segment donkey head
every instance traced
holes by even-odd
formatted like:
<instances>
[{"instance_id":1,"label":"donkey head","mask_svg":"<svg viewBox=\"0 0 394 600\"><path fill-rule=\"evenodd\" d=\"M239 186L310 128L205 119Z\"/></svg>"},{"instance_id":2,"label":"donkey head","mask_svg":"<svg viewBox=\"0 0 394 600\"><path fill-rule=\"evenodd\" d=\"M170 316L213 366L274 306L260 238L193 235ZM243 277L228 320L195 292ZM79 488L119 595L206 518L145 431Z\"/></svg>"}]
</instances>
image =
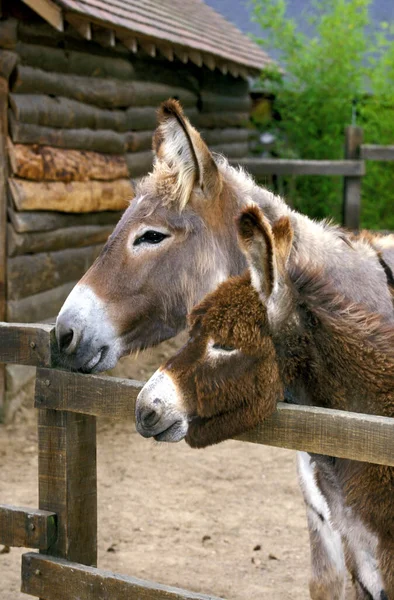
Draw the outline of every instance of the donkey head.
<instances>
[{"instance_id":1,"label":"donkey head","mask_svg":"<svg viewBox=\"0 0 394 600\"><path fill-rule=\"evenodd\" d=\"M139 433L146 437L154 436L157 441L178 441L184 438L191 446L201 447L222 441L253 427L275 410L276 402L284 396L272 335L279 321L284 319L289 306L286 266L292 245L292 231L288 217L280 219L272 228L259 209L253 206L242 212L237 224L240 245L247 258L250 273L225 281L192 311L190 318L190 337L186 345L151 377L138 396L136 407L136 422Z\"/></svg>"},{"instance_id":2,"label":"donkey head","mask_svg":"<svg viewBox=\"0 0 394 600\"><path fill-rule=\"evenodd\" d=\"M156 344L172 336L185 327L187 314L195 303L230 274L241 272L244 260L236 244L232 205L235 201L226 187L213 157L198 133L183 115L180 105L172 99L163 104L159 112L159 123L153 142L155 161L153 171L138 184L135 197L115 229L97 260L73 290L63 306L57 320L57 337L63 366L87 372L97 372L113 367L121 356Z\"/></svg>"}]
</instances>

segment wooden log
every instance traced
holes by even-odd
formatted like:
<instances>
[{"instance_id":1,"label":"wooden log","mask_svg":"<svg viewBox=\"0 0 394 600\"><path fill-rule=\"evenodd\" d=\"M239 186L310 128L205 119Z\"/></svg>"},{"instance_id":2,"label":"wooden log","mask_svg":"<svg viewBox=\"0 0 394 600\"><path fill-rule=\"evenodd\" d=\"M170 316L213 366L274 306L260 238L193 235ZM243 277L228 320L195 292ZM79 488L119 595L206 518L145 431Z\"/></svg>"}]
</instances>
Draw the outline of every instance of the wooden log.
<instances>
[{"instance_id":1,"label":"wooden log","mask_svg":"<svg viewBox=\"0 0 394 600\"><path fill-rule=\"evenodd\" d=\"M100 253L102 248L102 244L83 248L70 248L54 252L18 256L8 259L7 268L7 287L9 300L19 300L50 289L63 284L80 278L88 269Z\"/></svg>"},{"instance_id":2,"label":"wooden log","mask_svg":"<svg viewBox=\"0 0 394 600\"><path fill-rule=\"evenodd\" d=\"M0 544L12 547L19 547L36 548L45 550L56 540L56 513L29 508L4 505L0 505Z\"/></svg>"},{"instance_id":3,"label":"wooden log","mask_svg":"<svg viewBox=\"0 0 394 600\"><path fill-rule=\"evenodd\" d=\"M153 162L153 151L147 151L145 152L138 152L130 154L125 154L126 161L128 168L130 177L138 177L142 175L146 175L152 168Z\"/></svg>"},{"instance_id":4,"label":"wooden log","mask_svg":"<svg viewBox=\"0 0 394 600\"><path fill-rule=\"evenodd\" d=\"M30 595L43 597L47 600L95 600L102 599L124 600L128 599L149 600L221 600L210 594L206 595L135 578L129 576L117 575L110 572L59 559L32 553L22 555L22 591Z\"/></svg>"},{"instance_id":5,"label":"wooden log","mask_svg":"<svg viewBox=\"0 0 394 600\"><path fill-rule=\"evenodd\" d=\"M241 96L236 96L225 94L219 94L206 90L202 90L200 94L200 100L201 112L205 113L222 111L243 112L249 112L251 109L251 98L249 94Z\"/></svg>"},{"instance_id":6,"label":"wooden log","mask_svg":"<svg viewBox=\"0 0 394 600\"><path fill-rule=\"evenodd\" d=\"M8 80L10 76L14 70L17 64L18 60L18 55L12 51L4 50L0 50L0 76Z\"/></svg>"},{"instance_id":7,"label":"wooden log","mask_svg":"<svg viewBox=\"0 0 394 600\"><path fill-rule=\"evenodd\" d=\"M218 128L222 128L243 127L248 123L249 115L247 112L238 112L220 111L222 112L208 113L199 113L195 118L193 123L196 127L209 129Z\"/></svg>"},{"instance_id":8,"label":"wooden log","mask_svg":"<svg viewBox=\"0 0 394 600\"><path fill-rule=\"evenodd\" d=\"M86 212L108 210L122 210L127 207L134 194L131 182L127 179L121 179L114 181L94 181L82 182L76 181L68 183L58 182L35 182L14 178L9 178L9 185L12 198L18 210L53 210L67 212Z\"/></svg>"},{"instance_id":9,"label":"wooden log","mask_svg":"<svg viewBox=\"0 0 394 600\"><path fill-rule=\"evenodd\" d=\"M42 231L51 231L56 229L98 225L115 225L123 213L119 211L107 211L85 214L68 214L53 212L47 212L43 211L39 212L33 211L17 212L8 206L8 214L12 224L16 232L20 233Z\"/></svg>"},{"instance_id":10,"label":"wooden log","mask_svg":"<svg viewBox=\"0 0 394 600\"><path fill-rule=\"evenodd\" d=\"M227 128L225 129L213 129L201 130L201 134L205 142L209 145L220 145L222 144L246 142L248 141L251 134L251 130L244 128Z\"/></svg>"},{"instance_id":11,"label":"wooden log","mask_svg":"<svg viewBox=\"0 0 394 600\"><path fill-rule=\"evenodd\" d=\"M6 144L8 135L7 110L9 88L7 80L0 76L0 321L5 320L6 314L7 295L6 284L6 273L7 263L6 254L7 214L7 189L8 167ZM0 422L2 418L5 405L6 380L5 369L4 365L0 363ZM0 39L2 31L0 25Z\"/></svg>"},{"instance_id":12,"label":"wooden log","mask_svg":"<svg viewBox=\"0 0 394 600\"><path fill-rule=\"evenodd\" d=\"M86 181L91 179L108 181L128 177L128 168L124 156L97 153L93 152L61 149L48 146L13 144L9 138L7 146L12 175L22 178L37 181Z\"/></svg>"},{"instance_id":13,"label":"wooden log","mask_svg":"<svg viewBox=\"0 0 394 600\"><path fill-rule=\"evenodd\" d=\"M258 177L275 174L280 175L317 175L338 176L345 175L359 177L365 174L365 163L360 160L309 160L287 159L272 159L248 157L247 158L229 162L235 166L239 165L246 169L252 176Z\"/></svg>"},{"instance_id":14,"label":"wooden log","mask_svg":"<svg viewBox=\"0 0 394 600\"><path fill-rule=\"evenodd\" d=\"M246 441L361 461L394 466L394 419L391 418L332 410L314 407L278 403L276 412L255 429L237 438ZM37 380L36 408L44 407L118 419L133 418L135 399L143 383L103 376L84 375L62 371L44 369L37 369ZM49 386L44 383L49 380Z\"/></svg>"},{"instance_id":15,"label":"wooden log","mask_svg":"<svg viewBox=\"0 0 394 600\"><path fill-rule=\"evenodd\" d=\"M74 281L62 285L44 292L16 301L9 301L7 304L7 320L11 322L24 322L29 323L40 322L51 318L55 318L67 297L78 281Z\"/></svg>"},{"instance_id":16,"label":"wooden log","mask_svg":"<svg viewBox=\"0 0 394 600\"><path fill-rule=\"evenodd\" d=\"M237 143L230 143L226 144L214 145L210 146L210 150L218 153L222 154L228 158L243 158L247 157L249 150L249 146L247 142L241 142Z\"/></svg>"},{"instance_id":17,"label":"wooden log","mask_svg":"<svg viewBox=\"0 0 394 600\"><path fill-rule=\"evenodd\" d=\"M135 152L140 151L147 150L152 148L152 141L154 133L154 130L150 130L146 131L140 131L136 132L134 131L125 133L126 149L131 152Z\"/></svg>"},{"instance_id":18,"label":"wooden log","mask_svg":"<svg viewBox=\"0 0 394 600\"><path fill-rule=\"evenodd\" d=\"M17 42L18 34L17 36L18 21L15 19L0 20L0 47L2 48L11 49L15 48Z\"/></svg>"},{"instance_id":19,"label":"wooden log","mask_svg":"<svg viewBox=\"0 0 394 600\"><path fill-rule=\"evenodd\" d=\"M152 81L120 81L115 79L86 77L77 75L53 73L29 66L19 65L17 71L17 77L11 91L23 94L45 94L68 98L107 108L124 108L132 106L146 107L155 106L170 97L175 97L179 99L184 107L195 107L197 103L197 96L189 90L174 87Z\"/></svg>"},{"instance_id":20,"label":"wooden log","mask_svg":"<svg viewBox=\"0 0 394 600\"><path fill-rule=\"evenodd\" d=\"M122 154L126 150L124 135L115 131L107 130L94 131L90 129L58 129L29 124L22 123L16 120L11 109L9 112L9 124L12 141L15 143L47 145L62 148L76 149L92 151L115 154ZM155 121L153 113L150 118L151 123Z\"/></svg>"},{"instance_id":21,"label":"wooden log","mask_svg":"<svg viewBox=\"0 0 394 600\"><path fill-rule=\"evenodd\" d=\"M33 324L3 323L0 323L0 361L6 363L46 367L50 367L53 363L52 356L52 348L56 346L55 334L55 330L52 325L38 324Z\"/></svg>"},{"instance_id":22,"label":"wooden log","mask_svg":"<svg viewBox=\"0 0 394 600\"><path fill-rule=\"evenodd\" d=\"M20 58L22 64L48 71L59 73L81 75L87 77L103 78L108 77L128 81L134 79L135 71L133 65L127 58L98 55L93 54L89 52L81 52L73 50L57 48L52 48L48 52L48 46L18 42L15 49Z\"/></svg>"},{"instance_id":23,"label":"wooden log","mask_svg":"<svg viewBox=\"0 0 394 600\"><path fill-rule=\"evenodd\" d=\"M343 225L352 230L358 230L360 225L361 203L361 176L365 174L365 170L360 174L346 174L343 187L343 205L342 209L343 217ZM361 147L363 139L363 128L355 126L347 126L345 132L345 159L360 159Z\"/></svg>"},{"instance_id":24,"label":"wooden log","mask_svg":"<svg viewBox=\"0 0 394 600\"><path fill-rule=\"evenodd\" d=\"M385 146L381 145L363 144L361 147L361 158L366 160L381 161L394 161L394 145L387 145Z\"/></svg>"},{"instance_id":25,"label":"wooden log","mask_svg":"<svg viewBox=\"0 0 394 600\"><path fill-rule=\"evenodd\" d=\"M86 415L78 415L56 411L40 410L38 417L38 439L39 505L40 509L56 512L58 532L56 540L46 551L52 556L60 556L93 566L97 563L97 492L96 469L96 418ZM38 594L47 600L47 593Z\"/></svg>"},{"instance_id":26,"label":"wooden log","mask_svg":"<svg viewBox=\"0 0 394 600\"><path fill-rule=\"evenodd\" d=\"M97 225L58 229L50 232L17 233L11 224L8 224L7 239L8 256L12 257L27 254L32 254L50 251L55 251L70 248L77 248L105 243L109 236L113 230L114 226L101 226Z\"/></svg>"},{"instance_id":27,"label":"wooden log","mask_svg":"<svg viewBox=\"0 0 394 600\"><path fill-rule=\"evenodd\" d=\"M143 108L131 107L126 110L112 110L100 108L67 98L59 97L54 98L49 96L36 94L10 94L10 104L16 120L29 124L70 129L86 128L96 130L113 130L119 132L127 132L131 130L141 128L141 121L149 127L154 126L156 118L156 107Z\"/></svg>"}]
</instances>

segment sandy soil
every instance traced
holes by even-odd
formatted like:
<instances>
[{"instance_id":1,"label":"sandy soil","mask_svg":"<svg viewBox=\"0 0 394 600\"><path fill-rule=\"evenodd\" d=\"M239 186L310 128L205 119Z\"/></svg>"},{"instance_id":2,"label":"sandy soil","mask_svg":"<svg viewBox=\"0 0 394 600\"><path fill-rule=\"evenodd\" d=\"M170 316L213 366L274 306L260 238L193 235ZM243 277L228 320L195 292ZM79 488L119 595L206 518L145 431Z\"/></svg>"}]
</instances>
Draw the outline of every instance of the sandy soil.
<instances>
[{"instance_id":1,"label":"sandy soil","mask_svg":"<svg viewBox=\"0 0 394 600\"><path fill-rule=\"evenodd\" d=\"M233 600L304 600L308 598L309 552L304 506L297 485L295 469L295 452L233 441L203 450L192 450L185 443L166 445L143 439L136 434L132 423L112 423L100 421L98 429L99 536L99 567ZM0 502L18 505L37 506L37 440L33 410L26 410L16 424L0 428ZM29 597L20 593L20 549L12 549L10 553L0 554L0 600L21 600ZM154 352L142 355L131 364L129 359L120 363L114 374L145 379L180 342L176 340L161 345Z\"/></svg>"}]
</instances>

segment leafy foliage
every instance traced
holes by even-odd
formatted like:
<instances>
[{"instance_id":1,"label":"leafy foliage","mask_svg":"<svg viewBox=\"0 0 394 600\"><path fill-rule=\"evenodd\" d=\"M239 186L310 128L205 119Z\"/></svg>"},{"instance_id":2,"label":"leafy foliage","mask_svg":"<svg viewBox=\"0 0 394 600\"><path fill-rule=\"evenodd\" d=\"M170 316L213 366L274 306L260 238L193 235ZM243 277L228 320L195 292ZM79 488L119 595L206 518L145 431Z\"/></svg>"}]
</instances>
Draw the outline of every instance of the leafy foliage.
<instances>
[{"instance_id":1,"label":"leafy foliage","mask_svg":"<svg viewBox=\"0 0 394 600\"><path fill-rule=\"evenodd\" d=\"M296 22L286 16L287 0L252 0L254 7L254 17L264 32L264 39L257 40L261 45L279 50L284 72L275 67L263 73L264 87L275 93L275 106L282 119L275 126L279 128L281 142L277 149L278 156L320 159L338 159L343 157L345 126L351 123L355 102L357 106L358 123L364 127L364 138L367 143L389 144L394 142L394 44L391 27L383 23L378 31L372 31L369 14L370 0L310 0L307 12L300 16L306 21L306 34L298 30ZM363 180L363 199L362 222L363 227L394 229L394 163L367 163L367 175ZM298 209L316 218L331 217L341 220L342 182L339 178L317 177L299 177L296 181L293 202Z\"/></svg>"}]
</instances>

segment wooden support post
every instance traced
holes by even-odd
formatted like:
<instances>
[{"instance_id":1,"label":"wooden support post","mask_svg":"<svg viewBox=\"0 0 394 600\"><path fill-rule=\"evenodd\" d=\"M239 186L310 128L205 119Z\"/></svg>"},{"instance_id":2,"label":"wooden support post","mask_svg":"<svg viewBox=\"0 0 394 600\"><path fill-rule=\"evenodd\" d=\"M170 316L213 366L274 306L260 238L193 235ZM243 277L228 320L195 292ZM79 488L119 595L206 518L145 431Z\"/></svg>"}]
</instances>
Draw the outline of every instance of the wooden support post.
<instances>
[{"instance_id":1,"label":"wooden support post","mask_svg":"<svg viewBox=\"0 0 394 600\"><path fill-rule=\"evenodd\" d=\"M62 411L40 410L38 430L39 448L39 509L56 512L58 522L58 535L56 540L44 553L95 567L97 563L97 491L96 468L96 419L92 416L68 413Z\"/></svg>"},{"instance_id":2,"label":"wooden support post","mask_svg":"<svg viewBox=\"0 0 394 600\"><path fill-rule=\"evenodd\" d=\"M6 247L7 243L6 237L7 227L7 161L7 147L8 125L7 119L8 97L8 83L6 79L0 77L0 321L4 321L6 317L6 269L7 261L6 257L7 253ZM5 409L5 389L6 385L5 374L5 365L0 363L0 422L2 421Z\"/></svg>"},{"instance_id":3,"label":"wooden support post","mask_svg":"<svg viewBox=\"0 0 394 600\"><path fill-rule=\"evenodd\" d=\"M359 229L360 225L361 199L361 186L362 178L359 176L344 176L343 203L343 225L348 228L354 230ZM345 132L345 158L354 160L360 158L361 150L361 146L363 139L363 128L356 126L347 126Z\"/></svg>"}]
</instances>

